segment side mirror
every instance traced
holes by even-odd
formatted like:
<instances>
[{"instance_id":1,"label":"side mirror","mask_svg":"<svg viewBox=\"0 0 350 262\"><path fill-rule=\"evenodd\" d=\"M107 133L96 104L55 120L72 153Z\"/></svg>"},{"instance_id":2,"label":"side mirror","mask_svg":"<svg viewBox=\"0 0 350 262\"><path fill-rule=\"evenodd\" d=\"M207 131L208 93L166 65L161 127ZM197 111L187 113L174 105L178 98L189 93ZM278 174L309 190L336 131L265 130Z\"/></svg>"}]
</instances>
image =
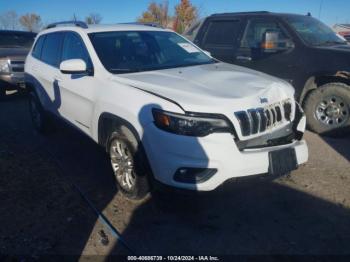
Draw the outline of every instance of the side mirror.
<instances>
[{"instance_id":1,"label":"side mirror","mask_svg":"<svg viewBox=\"0 0 350 262\"><path fill-rule=\"evenodd\" d=\"M262 50L266 53L273 53L277 52L278 48L279 37L279 33L275 31L266 31L263 36L262 47L261 45Z\"/></svg>"},{"instance_id":2,"label":"side mirror","mask_svg":"<svg viewBox=\"0 0 350 262\"><path fill-rule=\"evenodd\" d=\"M87 67L85 62L81 59L69 59L71 60L66 60L60 63L60 71L64 74L82 74L87 72Z\"/></svg>"},{"instance_id":3,"label":"side mirror","mask_svg":"<svg viewBox=\"0 0 350 262\"><path fill-rule=\"evenodd\" d=\"M263 36L262 46L261 47L264 53L275 53L288 50L292 48L294 48L294 44L291 40L287 39L280 39L279 36L279 32L275 31L266 31Z\"/></svg>"}]
</instances>

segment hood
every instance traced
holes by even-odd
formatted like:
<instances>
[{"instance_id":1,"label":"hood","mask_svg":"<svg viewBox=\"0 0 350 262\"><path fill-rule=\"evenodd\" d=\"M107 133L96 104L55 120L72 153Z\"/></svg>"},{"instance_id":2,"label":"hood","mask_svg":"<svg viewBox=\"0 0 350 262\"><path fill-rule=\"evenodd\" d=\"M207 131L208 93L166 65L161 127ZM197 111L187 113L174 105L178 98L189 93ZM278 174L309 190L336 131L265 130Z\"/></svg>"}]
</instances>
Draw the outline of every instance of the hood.
<instances>
[{"instance_id":1,"label":"hood","mask_svg":"<svg viewBox=\"0 0 350 262\"><path fill-rule=\"evenodd\" d=\"M114 80L170 99L178 103L185 111L215 113L233 112L232 110L238 111L262 106L262 100L270 104L289 98L293 99L294 93L293 87L286 82L277 78L245 68L233 65L222 63L213 64L170 69L129 74L118 75L114 76Z\"/></svg>"},{"instance_id":2,"label":"hood","mask_svg":"<svg viewBox=\"0 0 350 262\"><path fill-rule=\"evenodd\" d=\"M24 60L28 53L29 53L30 49L24 48L0 48L0 58L2 58L9 57L7 58L15 57L19 58L20 56Z\"/></svg>"},{"instance_id":3,"label":"hood","mask_svg":"<svg viewBox=\"0 0 350 262\"><path fill-rule=\"evenodd\" d=\"M324 50L332 51L336 51L340 52L349 53L350 55L350 44L346 44L348 45L338 45L324 46L316 47L316 48Z\"/></svg>"}]
</instances>

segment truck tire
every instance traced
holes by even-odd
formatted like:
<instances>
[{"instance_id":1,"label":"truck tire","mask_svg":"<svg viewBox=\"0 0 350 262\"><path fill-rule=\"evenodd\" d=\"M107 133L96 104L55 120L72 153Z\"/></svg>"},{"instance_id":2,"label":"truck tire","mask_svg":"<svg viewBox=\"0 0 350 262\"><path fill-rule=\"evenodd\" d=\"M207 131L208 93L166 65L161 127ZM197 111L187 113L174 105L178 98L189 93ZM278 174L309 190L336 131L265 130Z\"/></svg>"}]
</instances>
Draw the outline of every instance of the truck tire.
<instances>
[{"instance_id":1,"label":"truck tire","mask_svg":"<svg viewBox=\"0 0 350 262\"><path fill-rule=\"evenodd\" d=\"M129 199L144 199L150 191L150 184L149 180L150 176L150 169L147 164L147 159L143 149L138 141L130 130L123 126L111 133L108 140L107 147L107 151L109 154L118 189Z\"/></svg>"},{"instance_id":2,"label":"truck tire","mask_svg":"<svg viewBox=\"0 0 350 262\"><path fill-rule=\"evenodd\" d=\"M350 86L342 83L328 83L310 92L304 102L304 107L307 120L307 124L309 129L319 134L331 136L343 136L349 134L350 128Z\"/></svg>"},{"instance_id":3,"label":"truck tire","mask_svg":"<svg viewBox=\"0 0 350 262\"><path fill-rule=\"evenodd\" d=\"M51 129L50 126L50 120L47 114L43 108L40 102L40 101L35 93L31 92L29 95L29 110L32 122L35 129L37 131L41 134L45 134L49 133Z\"/></svg>"}]
</instances>

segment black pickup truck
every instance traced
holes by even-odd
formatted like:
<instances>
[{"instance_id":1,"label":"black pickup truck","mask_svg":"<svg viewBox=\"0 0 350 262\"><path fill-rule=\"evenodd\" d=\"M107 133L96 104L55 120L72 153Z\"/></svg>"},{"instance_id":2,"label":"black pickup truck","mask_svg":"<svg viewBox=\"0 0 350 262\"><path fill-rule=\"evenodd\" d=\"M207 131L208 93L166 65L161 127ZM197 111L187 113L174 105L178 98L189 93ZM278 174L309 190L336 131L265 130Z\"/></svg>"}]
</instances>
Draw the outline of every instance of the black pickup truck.
<instances>
[{"instance_id":1,"label":"black pickup truck","mask_svg":"<svg viewBox=\"0 0 350 262\"><path fill-rule=\"evenodd\" d=\"M34 41L36 34L30 32L16 31L0 30L0 100L6 96L6 90L12 90L20 88L18 87L23 87L24 83L24 65L25 59Z\"/></svg>"},{"instance_id":2,"label":"black pickup truck","mask_svg":"<svg viewBox=\"0 0 350 262\"><path fill-rule=\"evenodd\" d=\"M283 14L266 12L249 12L247 13L234 13L214 14L193 25L184 35L204 50L210 52L212 56L222 61L251 68L284 79L292 84L296 90L296 98L303 107L307 116L307 122L309 129L321 134L336 135L348 134L350 126L350 45L323 23L308 15Z\"/></svg>"}]
</instances>

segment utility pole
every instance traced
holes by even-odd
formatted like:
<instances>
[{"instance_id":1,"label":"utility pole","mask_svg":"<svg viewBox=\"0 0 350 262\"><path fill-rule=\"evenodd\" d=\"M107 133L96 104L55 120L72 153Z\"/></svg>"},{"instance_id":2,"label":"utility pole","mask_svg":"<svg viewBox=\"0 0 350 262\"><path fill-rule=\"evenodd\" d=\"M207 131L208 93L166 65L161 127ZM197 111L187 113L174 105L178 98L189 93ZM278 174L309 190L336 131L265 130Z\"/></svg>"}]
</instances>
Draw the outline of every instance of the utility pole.
<instances>
[{"instance_id":1,"label":"utility pole","mask_svg":"<svg viewBox=\"0 0 350 262\"><path fill-rule=\"evenodd\" d=\"M319 14L318 17L320 21L321 17L321 16L323 5L324 0L321 0L319 10Z\"/></svg>"}]
</instances>

